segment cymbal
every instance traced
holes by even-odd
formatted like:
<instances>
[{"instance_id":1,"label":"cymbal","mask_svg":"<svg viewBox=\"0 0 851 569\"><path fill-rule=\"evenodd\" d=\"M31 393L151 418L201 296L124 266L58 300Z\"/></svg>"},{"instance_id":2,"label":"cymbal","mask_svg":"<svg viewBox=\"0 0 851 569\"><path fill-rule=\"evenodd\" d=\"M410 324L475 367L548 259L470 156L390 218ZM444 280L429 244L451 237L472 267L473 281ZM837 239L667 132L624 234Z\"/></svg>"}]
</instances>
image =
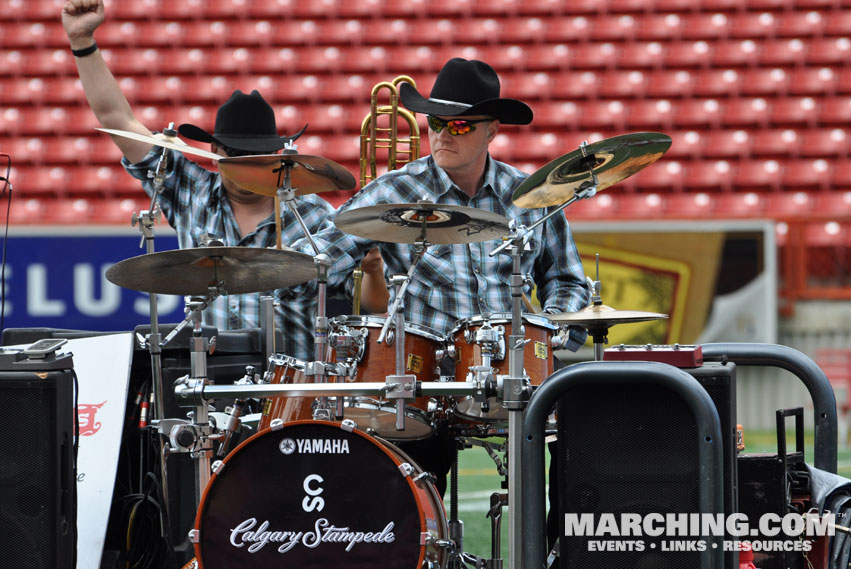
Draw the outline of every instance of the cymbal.
<instances>
[{"instance_id":1,"label":"cymbal","mask_svg":"<svg viewBox=\"0 0 851 569\"><path fill-rule=\"evenodd\" d=\"M295 190L296 196L334 190L349 190L355 187L356 181L353 175L345 168L332 160L316 156L297 154L272 154L231 157L220 157L218 164L219 171L235 181L249 191L264 195L275 196L280 185L285 179L279 175L283 166L290 166L290 175L289 186Z\"/></svg>"},{"instance_id":2,"label":"cymbal","mask_svg":"<svg viewBox=\"0 0 851 569\"><path fill-rule=\"evenodd\" d=\"M425 239L431 244L451 244L470 243L502 238L509 233L508 219L498 214L476 208L454 205L435 204L427 203L408 203L382 204L354 209L339 214L335 219L336 226L344 232L376 241L413 244L420 240L425 226Z\"/></svg>"},{"instance_id":3,"label":"cymbal","mask_svg":"<svg viewBox=\"0 0 851 569\"><path fill-rule=\"evenodd\" d=\"M151 293L179 295L206 295L209 287L221 282L225 294L239 294L265 291L291 286L309 281L316 276L313 257L290 249L274 249L243 247L212 246L159 252L142 255L120 261L107 270L106 277L113 283L125 288Z\"/></svg>"},{"instance_id":4,"label":"cymbal","mask_svg":"<svg viewBox=\"0 0 851 569\"><path fill-rule=\"evenodd\" d=\"M96 128L96 130L104 132L108 134L148 143L152 145L169 148L183 153L197 156L213 160L220 160L221 156L211 152L191 146L185 143L180 139L176 137L167 137L155 135L150 136L128 131L102 128Z\"/></svg>"},{"instance_id":5,"label":"cymbal","mask_svg":"<svg viewBox=\"0 0 851 569\"><path fill-rule=\"evenodd\" d=\"M581 148L552 161L531 175L515 189L511 199L516 206L527 208L535 208L562 205L572 198L577 191L592 183L589 168L593 168L598 180L597 191L602 190L632 175L661 158L673 142L668 135L652 132L641 132L612 137L587 145L584 155Z\"/></svg>"},{"instance_id":6,"label":"cymbal","mask_svg":"<svg viewBox=\"0 0 851 569\"><path fill-rule=\"evenodd\" d=\"M627 310L618 310L602 304L589 306L580 311L551 314L541 313L540 315L554 322L585 327L591 329L608 328L616 324L642 322L669 318L666 314Z\"/></svg>"}]
</instances>

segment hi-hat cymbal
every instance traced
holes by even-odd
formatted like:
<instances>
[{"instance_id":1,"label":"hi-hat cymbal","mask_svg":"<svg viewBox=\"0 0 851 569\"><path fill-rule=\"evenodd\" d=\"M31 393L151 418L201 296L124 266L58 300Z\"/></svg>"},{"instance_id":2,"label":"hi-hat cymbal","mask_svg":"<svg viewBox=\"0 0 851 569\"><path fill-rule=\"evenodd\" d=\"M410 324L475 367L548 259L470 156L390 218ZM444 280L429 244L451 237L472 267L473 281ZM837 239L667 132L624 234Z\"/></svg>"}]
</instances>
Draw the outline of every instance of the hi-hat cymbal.
<instances>
[{"instance_id":1,"label":"hi-hat cymbal","mask_svg":"<svg viewBox=\"0 0 851 569\"><path fill-rule=\"evenodd\" d=\"M249 191L270 196L275 196L279 187L284 183L283 168L289 167L289 187L295 190L296 195L301 195L336 190L349 190L355 187L356 181L353 175L345 168L332 160L316 156L297 154L271 154L220 158L218 165L219 171L230 178Z\"/></svg>"},{"instance_id":2,"label":"hi-hat cymbal","mask_svg":"<svg viewBox=\"0 0 851 569\"><path fill-rule=\"evenodd\" d=\"M433 244L455 244L476 242L502 238L509 233L508 219L498 214L476 208L454 205L425 203L410 203L382 204L349 210L338 215L334 222L340 230L357 236L384 242L413 244L421 240L425 227L425 240Z\"/></svg>"},{"instance_id":3,"label":"hi-hat cymbal","mask_svg":"<svg viewBox=\"0 0 851 569\"><path fill-rule=\"evenodd\" d=\"M542 316L554 322L585 327L591 329L609 328L614 325L622 323L631 323L667 319L668 315L660 313L626 310L617 310L602 304L589 306L580 311L551 314L541 313Z\"/></svg>"},{"instance_id":4,"label":"hi-hat cymbal","mask_svg":"<svg viewBox=\"0 0 851 569\"><path fill-rule=\"evenodd\" d=\"M148 143L152 145L169 148L183 153L197 156L213 160L218 160L223 157L217 154L188 145L176 137L164 137L155 135L151 136L141 134L133 132L113 129L97 128L96 130L112 135Z\"/></svg>"},{"instance_id":5,"label":"hi-hat cymbal","mask_svg":"<svg viewBox=\"0 0 851 569\"><path fill-rule=\"evenodd\" d=\"M531 175L515 189L511 199L516 206L527 208L535 208L562 205L574 196L577 191L591 184L590 168L595 172L598 182L596 190L602 190L632 175L661 158L673 142L668 135L652 132L643 132L617 136L586 145L584 154L581 148L552 161Z\"/></svg>"},{"instance_id":6,"label":"hi-hat cymbal","mask_svg":"<svg viewBox=\"0 0 851 569\"><path fill-rule=\"evenodd\" d=\"M242 247L213 246L151 253L123 260L110 267L105 276L115 284L129 289L158 294L187 295L202 296L208 294L208 287L221 283L225 294L239 294L265 291L287 287L309 281L316 276L313 257L290 249L273 249Z\"/></svg>"}]
</instances>

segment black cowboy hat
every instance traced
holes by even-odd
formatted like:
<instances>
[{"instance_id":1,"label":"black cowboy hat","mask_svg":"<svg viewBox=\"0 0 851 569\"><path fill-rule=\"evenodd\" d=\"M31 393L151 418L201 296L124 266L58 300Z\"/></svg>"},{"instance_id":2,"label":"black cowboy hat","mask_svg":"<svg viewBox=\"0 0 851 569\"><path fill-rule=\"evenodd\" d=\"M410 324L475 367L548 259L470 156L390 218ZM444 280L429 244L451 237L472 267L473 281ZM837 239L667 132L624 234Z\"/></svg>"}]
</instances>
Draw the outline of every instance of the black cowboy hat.
<instances>
[{"instance_id":1,"label":"black cowboy hat","mask_svg":"<svg viewBox=\"0 0 851 569\"><path fill-rule=\"evenodd\" d=\"M260 154L272 153L284 147L287 143L296 139L305 131L306 126L295 135L280 137L277 132L274 110L263 98L258 91L254 89L249 96L237 89L227 101L220 106L217 112L213 135L198 126L190 124L181 124L178 128L179 133L187 138L202 142L213 142L236 151L256 152Z\"/></svg>"},{"instance_id":2,"label":"black cowboy hat","mask_svg":"<svg viewBox=\"0 0 851 569\"><path fill-rule=\"evenodd\" d=\"M530 124L533 114L529 106L519 100L500 98L500 83L496 71L485 62L460 58L452 58L446 63L437 75L429 97L425 98L409 83L401 83L399 94L403 105L412 111L429 115L448 116L468 116L483 115L492 117L506 124Z\"/></svg>"}]
</instances>

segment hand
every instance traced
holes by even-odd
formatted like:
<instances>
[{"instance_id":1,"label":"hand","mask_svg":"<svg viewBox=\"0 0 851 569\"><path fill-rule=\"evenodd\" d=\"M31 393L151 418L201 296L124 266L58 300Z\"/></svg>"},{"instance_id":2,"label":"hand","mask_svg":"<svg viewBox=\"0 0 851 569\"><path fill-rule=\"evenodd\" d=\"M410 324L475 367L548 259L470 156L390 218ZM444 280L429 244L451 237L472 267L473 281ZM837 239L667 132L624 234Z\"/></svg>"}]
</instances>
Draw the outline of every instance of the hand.
<instances>
[{"instance_id":1,"label":"hand","mask_svg":"<svg viewBox=\"0 0 851 569\"><path fill-rule=\"evenodd\" d=\"M383 276L384 264L378 247L375 247L368 252L363 258L361 264L362 269L366 274L379 275Z\"/></svg>"},{"instance_id":2,"label":"hand","mask_svg":"<svg viewBox=\"0 0 851 569\"><path fill-rule=\"evenodd\" d=\"M71 42L72 49L81 49L90 46L94 32L105 19L103 0L70 0L64 3L61 14L62 24Z\"/></svg>"}]
</instances>

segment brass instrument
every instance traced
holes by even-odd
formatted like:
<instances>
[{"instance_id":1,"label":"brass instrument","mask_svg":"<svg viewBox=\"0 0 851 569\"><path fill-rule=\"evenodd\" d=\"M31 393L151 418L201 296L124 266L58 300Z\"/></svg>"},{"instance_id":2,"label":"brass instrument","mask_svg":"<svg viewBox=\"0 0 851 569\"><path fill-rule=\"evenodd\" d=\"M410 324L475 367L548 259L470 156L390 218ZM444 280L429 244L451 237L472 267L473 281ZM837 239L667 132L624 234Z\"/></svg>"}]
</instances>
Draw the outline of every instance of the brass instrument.
<instances>
[{"instance_id":1,"label":"brass instrument","mask_svg":"<svg viewBox=\"0 0 851 569\"><path fill-rule=\"evenodd\" d=\"M414 113L399 106L398 85L402 82L407 82L416 87L415 81L408 76L401 75L389 82L385 81L375 85L371 92L370 111L362 121L360 144L360 187L377 178L377 150L382 149L387 150L387 169L392 170L419 158L420 144L420 130ZM364 271L359 266L353 273L354 286L353 293L353 315L360 315L361 285ZM408 129L407 137L399 137L399 115L406 121ZM379 105L378 100L383 89L389 92L389 104ZM387 117L388 126L379 126L378 122L381 117Z\"/></svg>"},{"instance_id":2,"label":"brass instrument","mask_svg":"<svg viewBox=\"0 0 851 569\"><path fill-rule=\"evenodd\" d=\"M387 170L392 170L419 158L420 142L419 127L414 113L399 106L398 85L403 82L407 82L416 87L414 80L407 76L401 75L389 82L380 82L373 87L371 94L371 106L369 114L363 120L361 130L360 159L360 181L361 187L377 177L377 163L376 154L379 149L387 149ZM408 126L409 134L406 139L399 136L399 115L406 120ZM389 91L389 105L378 105L379 94L385 89ZM378 122L381 116L388 116L389 126L379 126ZM399 156L406 155L405 159Z\"/></svg>"}]
</instances>

